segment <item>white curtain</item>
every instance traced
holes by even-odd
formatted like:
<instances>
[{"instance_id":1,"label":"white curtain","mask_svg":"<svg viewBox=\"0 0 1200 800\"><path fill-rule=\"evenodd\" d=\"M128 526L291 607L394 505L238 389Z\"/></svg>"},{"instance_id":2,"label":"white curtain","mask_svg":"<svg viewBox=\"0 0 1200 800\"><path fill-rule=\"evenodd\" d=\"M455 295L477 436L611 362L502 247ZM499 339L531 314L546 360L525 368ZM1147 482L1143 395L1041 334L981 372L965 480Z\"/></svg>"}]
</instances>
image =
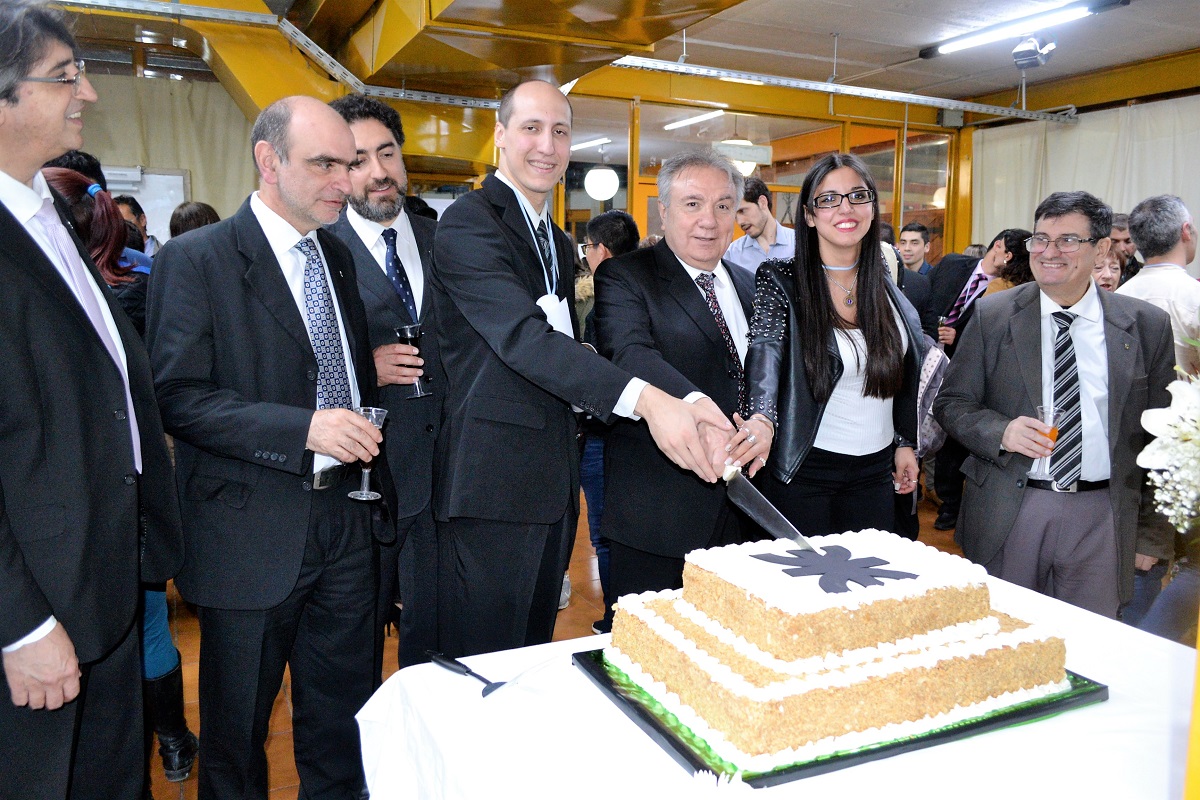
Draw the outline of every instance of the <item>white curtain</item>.
<instances>
[{"instance_id":1,"label":"white curtain","mask_svg":"<svg viewBox=\"0 0 1200 800\"><path fill-rule=\"evenodd\" d=\"M84 112L84 149L98 157L105 165L140 166L152 169L185 169L190 171L192 200L210 203L223 218L233 214L257 184L249 143L252 121L247 119L224 88L218 83L139 78L128 76L88 75L99 96L99 101Z\"/></svg>"},{"instance_id":2,"label":"white curtain","mask_svg":"<svg viewBox=\"0 0 1200 800\"><path fill-rule=\"evenodd\" d=\"M1047 195L1055 191L1086 190L1100 197L1118 212L1129 212L1138 201L1152 195L1168 193L1180 196L1195 216L1200 216L1200 95L1082 114L1077 125L1037 122L974 131L973 212L973 241L986 243L1004 227L1032 228L1035 208Z\"/></svg>"}]
</instances>

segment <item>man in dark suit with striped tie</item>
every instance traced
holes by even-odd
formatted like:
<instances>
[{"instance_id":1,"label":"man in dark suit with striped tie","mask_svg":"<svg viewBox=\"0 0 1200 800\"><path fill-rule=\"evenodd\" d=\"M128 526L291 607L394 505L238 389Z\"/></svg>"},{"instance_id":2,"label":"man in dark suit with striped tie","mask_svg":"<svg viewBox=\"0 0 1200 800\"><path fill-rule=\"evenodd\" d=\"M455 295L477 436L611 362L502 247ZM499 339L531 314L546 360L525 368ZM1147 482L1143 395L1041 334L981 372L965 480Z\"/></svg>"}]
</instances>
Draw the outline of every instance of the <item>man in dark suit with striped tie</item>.
<instances>
[{"instance_id":1,"label":"man in dark suit with striped tie","mask_svg":"<svg viewBox=\"0 0 1200 800\"><path fill-rule=\"evenodd\" d=\"M936 419L971 452L961 468L967 479L957 536L968 558L985 566L991 574L1112 618L1132 596L1135 565L1142 570L1171 555L1171 537L1152 526L1138 527L1140 490L1145 476L1135 459L1149 438L1140 423L1143 409L1166 406L1174 364L1173 339L1168 315L1148 303L1098 290L1091 276L1094 265L1110 248L1111 209L1086 191L1050 194L1037 208L1035 230L1028 247L1035 281L983 300L964 330L935 406ZM1054 426L1038 420L1037 407L1053 404L1059 413Z\"/></svg>"},{"instance_id":2,"label":"man in dark suit with striped tie","mask_svg":"<svg viewBox=\"0 0 1200 800\"><path fill-rule=\"evenodd\" d=\"M401 668L428 660L426 650L440 650L437 637L437 544L431 505L434 445L440 428L445 385L437 344L436 321L427 290L436 222L404 211L408 180L401 152L404 134L399 113L380 101L360 95L347 95L330 103L351 126L360 162L351 172L352 189L348 207L330 230L348 246L355 261L359 292L364 303L380 390L380 405L388 410L385 448L397 495L397 542L381 554L380 603L388 618L392 618L398 593L401 603L399 661ZM397 343L396 328L415 323L422 325L420 348ZM419 377L427 393L418 397L413 386Z\"/></svg>"}]
</instances>

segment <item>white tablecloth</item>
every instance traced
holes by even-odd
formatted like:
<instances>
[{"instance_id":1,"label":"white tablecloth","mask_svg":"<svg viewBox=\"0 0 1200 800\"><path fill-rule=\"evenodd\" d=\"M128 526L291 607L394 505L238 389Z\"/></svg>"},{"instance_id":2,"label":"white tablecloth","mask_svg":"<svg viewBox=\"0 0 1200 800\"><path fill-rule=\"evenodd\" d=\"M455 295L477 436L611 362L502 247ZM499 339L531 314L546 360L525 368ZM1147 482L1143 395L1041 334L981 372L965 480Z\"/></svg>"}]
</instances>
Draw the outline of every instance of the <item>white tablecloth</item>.
<instances>
[{"instance_id":1,"label":"white tablecloth","mask_svg":"<svg viewBox=\"0 0 1200 800\"><path fill-rule=\"evenodd\" d=\"M483 699L479 682L428 664L405 669L388 680L358 714L366 775L373 799L604 798L608 800L667 799L751 794L765 798L819 798L823 800L979 798L1074 798L1127 800L1180 798L1182 794L1196 651L997 580L989 580L994 607L1019 617L1051 624L1066 636L1068 669L1110 686L1110 700L1046 719L756 791L744 785L715 787L712 778L692 777L644 733L571 662L572 653L606 646L606 635L472 657L465 661L490 680L508 680L537 664L514 685Z\"/></svg>"}]
</instances>

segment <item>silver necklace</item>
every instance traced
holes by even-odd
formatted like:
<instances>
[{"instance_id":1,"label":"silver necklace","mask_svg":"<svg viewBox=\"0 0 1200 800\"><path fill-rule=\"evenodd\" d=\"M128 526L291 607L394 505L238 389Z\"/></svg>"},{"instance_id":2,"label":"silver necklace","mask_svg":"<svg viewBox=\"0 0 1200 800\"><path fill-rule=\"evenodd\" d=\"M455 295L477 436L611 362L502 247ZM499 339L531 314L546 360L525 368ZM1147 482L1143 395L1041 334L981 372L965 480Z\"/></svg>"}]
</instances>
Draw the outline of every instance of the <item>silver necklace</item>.
<instances>
[{"instance_id":1,"label":"silver necklace","mask_svg":"<svg viewBox=\"0 0 1200 800\"><path fill-rule=\"evenodd\" d=\"M847 288L838 281L834 279L827 268L823 267L827 278L831 282L847 295L843 303L847 306L854 306L854 300L852 295L857 279L857 271L853 277L851 287Z\"/></svg>"}]
</instances>

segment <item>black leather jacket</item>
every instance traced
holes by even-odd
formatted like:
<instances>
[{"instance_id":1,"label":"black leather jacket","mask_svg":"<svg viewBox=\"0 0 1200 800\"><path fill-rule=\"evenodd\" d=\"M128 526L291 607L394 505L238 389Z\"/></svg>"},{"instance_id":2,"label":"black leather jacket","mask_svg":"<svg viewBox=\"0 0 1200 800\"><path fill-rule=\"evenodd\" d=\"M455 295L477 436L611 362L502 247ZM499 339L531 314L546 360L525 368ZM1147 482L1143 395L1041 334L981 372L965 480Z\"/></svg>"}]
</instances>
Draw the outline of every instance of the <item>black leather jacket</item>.
<instances>
[{"instance_id":1,"label":"black leather jacket","mask_svg":"<svg viewBox=\"0 0 1200 800\"><path fill-rule=\"evenodd\" d=\"M775 422L776 428L770 459L771 474L782 482L789 483L813 446L826 404L817 403L809 390L801 348L792 346L798 331L792 260L771 260L763 263L757 271L753 318L751 322L745 372L749 394L749 413L762 413ZM912 447L916 440L917 422L917 392L926 346L917 311L889 279L885 284L890 298L904 320L909 343L904 359L904 378L900 391L893 399L893 420L897 443ZM832 331L828 345L835 383L841 379L844 369Z\"/></svg>"}]
</instances>

